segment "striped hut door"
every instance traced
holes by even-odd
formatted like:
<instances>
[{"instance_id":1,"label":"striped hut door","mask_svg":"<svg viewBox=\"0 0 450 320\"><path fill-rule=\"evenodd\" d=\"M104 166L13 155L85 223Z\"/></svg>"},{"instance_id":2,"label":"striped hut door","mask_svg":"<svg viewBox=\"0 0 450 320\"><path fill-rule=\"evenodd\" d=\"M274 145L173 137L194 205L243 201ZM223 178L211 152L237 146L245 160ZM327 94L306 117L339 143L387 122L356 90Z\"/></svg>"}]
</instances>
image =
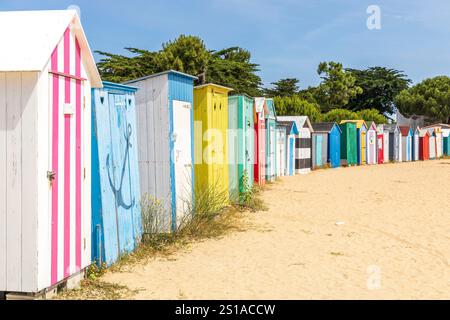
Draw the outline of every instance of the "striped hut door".
<instances>
[{"instance_id":1,"label":"striped hut door","mask_svg":"<svg viewBox=\"0 0 450 320\"><path fill-rule=\"evenodd\" d=\"M82 126L83 80L81 76L81 48L68 27L62 40L55 49L51 57L49 76L49 110L50 118L49 134L50 146L48 179L50 187L51 245L50 255L51 271L50 277L52 285L78 271L81 267L82 246L81 234L82 218L81 213L82 179Z\"/></svg>"}]
</instances>

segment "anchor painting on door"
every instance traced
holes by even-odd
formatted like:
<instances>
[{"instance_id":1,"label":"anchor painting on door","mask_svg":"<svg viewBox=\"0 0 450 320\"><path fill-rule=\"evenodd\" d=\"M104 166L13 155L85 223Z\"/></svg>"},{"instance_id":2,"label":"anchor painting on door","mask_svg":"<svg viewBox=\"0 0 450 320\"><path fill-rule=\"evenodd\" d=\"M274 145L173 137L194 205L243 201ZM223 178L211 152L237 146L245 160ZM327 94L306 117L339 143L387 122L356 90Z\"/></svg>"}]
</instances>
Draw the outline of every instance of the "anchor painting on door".
<instances>
[{"instance_id":1,"label":"anchor painting on door","mask_svg":"<svg viewBox=\"0 0 450 320\"><path fill-rule=\"evenodd\" d=\"M141 212L141 199L138 168L136 111L135 102L136 88L108 82L104 82L104 88L92 90L92 209L92 260L100 266L104 263L111 265L124 255L133 251L141 240L142 235Z\"/></svg>"}]
</instances>

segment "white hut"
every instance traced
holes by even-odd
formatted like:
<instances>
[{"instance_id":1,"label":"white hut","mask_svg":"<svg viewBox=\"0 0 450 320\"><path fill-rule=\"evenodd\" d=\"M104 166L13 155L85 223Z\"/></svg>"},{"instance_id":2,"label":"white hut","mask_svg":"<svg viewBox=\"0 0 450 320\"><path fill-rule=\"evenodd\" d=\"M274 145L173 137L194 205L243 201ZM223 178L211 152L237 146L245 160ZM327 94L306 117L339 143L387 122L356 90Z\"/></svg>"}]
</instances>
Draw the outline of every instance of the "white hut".
<instances>
[{"instance_id":1,"label":"white hut","mask_svg":"<svg viewBox=\"0 0 450 320\"><path fill-rule=\"evenodd\" d=\"M0 43L4 44L0 50L0 111L0 156L0 223L0 292L38 293L82 272L91 262L91 87L103 87L77 13L73 10L55 11L0 12Z\"/></svg>"},{"instance_id":2,"label":"white hut","mask_svg":"<svg viewBox=\"0 0 450 320\"><path fill-rule=\"evenodd\" d=\"M299 133L298 137L296 141L296 162L295 166L297 174L306 174L310 172L312 167L312 136L313 128L308 116L278 116L277 119L279 121L295 121Z\"/></svg>"},{"instance_id":3,"label":"white hut","mask_svg":"<svg viewBox=\"0 0 450 320\"><path fill-rule=\"evenodd\" d=\"M367 163L368 165L372 165L377 164L377 150L378 152L377 143L377 127L374 121L368 123L367 138L366 149L367 147Z\"/></svg>"}]
</instances>

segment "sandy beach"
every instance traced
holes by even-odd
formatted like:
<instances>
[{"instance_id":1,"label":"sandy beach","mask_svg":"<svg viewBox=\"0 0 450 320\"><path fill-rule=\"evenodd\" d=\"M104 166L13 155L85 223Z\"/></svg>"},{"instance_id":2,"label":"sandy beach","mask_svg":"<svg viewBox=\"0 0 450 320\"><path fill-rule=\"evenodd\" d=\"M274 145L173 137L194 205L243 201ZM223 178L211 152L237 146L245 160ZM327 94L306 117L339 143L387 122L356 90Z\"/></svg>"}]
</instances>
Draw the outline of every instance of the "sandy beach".
<instances>
[{"instance_id":1,"label":"sandy beach","mask_svg":"<svg viewBox=\"0 0 450 320\"><path fill-rule=\"evenodd\" d=\"M392 164L323 170L306 175L283 178L266 188L262 196L270 210L256 213L247 213L244 222L247 230L228 234L222 238L195 243L167 258L156 258L142 265L135 266L130 272L110 272L101 280L125 285L139 292L132 298L139 299L450 299L450 159L425 162Z\"/></svg>"}]
</instances>

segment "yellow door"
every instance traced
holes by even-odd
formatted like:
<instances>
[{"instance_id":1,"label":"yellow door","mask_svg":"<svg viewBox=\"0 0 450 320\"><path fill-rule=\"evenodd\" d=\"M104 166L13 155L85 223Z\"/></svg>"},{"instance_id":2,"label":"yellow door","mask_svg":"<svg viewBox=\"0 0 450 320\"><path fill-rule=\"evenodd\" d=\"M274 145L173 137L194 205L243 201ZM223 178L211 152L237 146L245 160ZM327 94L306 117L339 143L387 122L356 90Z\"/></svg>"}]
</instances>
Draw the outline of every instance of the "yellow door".
<instances>
[{"instance_id":1,"label":"yellow door","mask_svg":"<svg viewBox=\"0 0 450 320\"><path fill-rule=\"evenodd\" d=\"M230 89L223 87L209 84L194 88L194 118L196 122L196 127L194 145L197 157L201 157L202 163L196 163L195 168L195 179L197 192L203 192L209 188L214 187L217 191L228 195L228 157L227 148L228 108L228 93Z\"/></svg>"}]
</instances>

